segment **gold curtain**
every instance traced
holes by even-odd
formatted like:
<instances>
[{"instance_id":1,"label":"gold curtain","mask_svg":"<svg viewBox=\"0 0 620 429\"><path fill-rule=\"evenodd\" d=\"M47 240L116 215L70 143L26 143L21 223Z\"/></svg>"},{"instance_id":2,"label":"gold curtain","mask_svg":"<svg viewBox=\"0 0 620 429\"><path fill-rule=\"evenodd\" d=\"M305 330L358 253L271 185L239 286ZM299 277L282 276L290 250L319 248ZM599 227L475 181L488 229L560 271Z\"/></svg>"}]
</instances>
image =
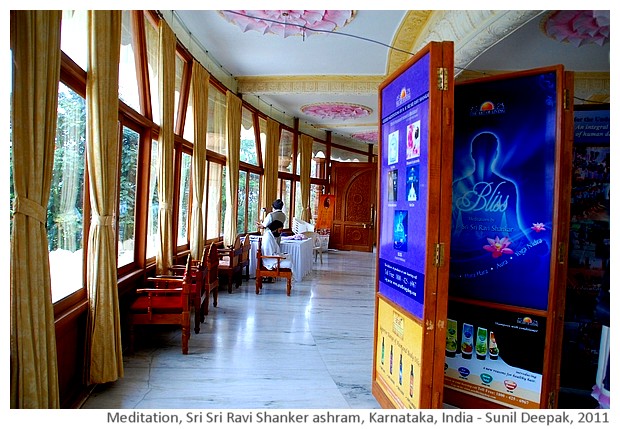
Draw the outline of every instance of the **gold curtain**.
<instances>
[{"instance_id":1,"label":"gold curtain","mask_svg":"<svg viewBox=\"0 0 620 429\"><path fill-rule=\"evenodd\" d=\"M59 408L59 394L54 312L52 302L46 226L46 210L50 192L57 120L58 89L60 70L60 33L61 11L31 11L10 11L11 45L13 60L12 119L13 143L13 175L15 200L11 240L10 269L10 290L11 408Z\"/></svg>"},{"instance_id":2,"label":"gold curtain","mask_svg":"<svg viewBox=\"0 0 620 429\"><path fill-rule=\"evenodd\" d=\"M174 177L174 115L176 36L164 20L160 20L159 27L159 56L158 60L160 113L161 122L158 149L159 161L159 169L158 173L159 181L158 194L159 202L158 223L160 242L156 259L156 273L161 274L168 274L168 268L172 265L173 247L172 213Z\"/></svg>"},{"instance_id":3,"label":"gold curtain","mask_svg":"<svg viewBox=\"0 0 620 429\"><path fill-rule=\"evenodd\" d=\"M302 134L300 144L300 182L301 192L302 214L302 221L310 222L311 218L310 207L310 181L313 138L310 136Z\"/></svg>"},{"instance_id":4,"label":"gold curtain","mask_svg":"<svg viewBox=\"0 0 620 429\"><path fill-rule=\"evenodd\" d=\"M204 244L203 209L202 210L205 188L206 137L208 114L209 74L203 66L196 62L194 62L192 70L192 88L194 119L194 140L192 170L192 195L193 199L192 204L190 239L190 249L192 258L196 260L200 258Z\"/></svg>"},{"instance_id":5,"label":"gold curtain","mask_svg":"<svg viewBox=\"0 0 620 429\"><path fill-rule=\"evenodd\" d=\"M277 193L278 167L278 157L280 137L280 124L271 118L267 118L267 132L264 159L263 162L264 166L263 185L261 201L261 206L271 211L271 204L276 199Z\"/></svg>"},{"instance_id":6,"label":"gold curtain","mask_svg":"<svg viewBox=\"0 0 620 429\"><path fill-rule=\"evenodd\" d=\"M123 376L123 363L117 281L115 214L119 158L118 90L122 11L88 11L88 70L86 94L87 110L87 127L86 154L90 188L91 220L88 238L87 271L86 277L90 307L87 337L86 371L88 383L102 383L114 381Z\"/></svg>"},{"instance_id":7,"label":"gold curtain","mask_svg":"<svg viewBox=\"0 0 620 429\"><path fill-rule=\"evenodd\" d=\"M242 110L242 100L228 90L227 95L227 139L228 143L227 152L227 159L226 204L224 230L224 245L233 245L237 232L237 221L236 216L238 208L238 191L239 173L240 141Z\"/></svg>"}]
</instances>

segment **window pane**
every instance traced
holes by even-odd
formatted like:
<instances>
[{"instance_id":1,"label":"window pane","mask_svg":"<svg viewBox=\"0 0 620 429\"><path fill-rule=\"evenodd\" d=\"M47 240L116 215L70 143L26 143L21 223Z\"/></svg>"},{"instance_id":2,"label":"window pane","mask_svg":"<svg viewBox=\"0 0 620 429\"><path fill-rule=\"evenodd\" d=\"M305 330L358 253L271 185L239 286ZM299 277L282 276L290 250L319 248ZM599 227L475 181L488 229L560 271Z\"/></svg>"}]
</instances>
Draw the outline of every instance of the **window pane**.
<instances>
[{"instance_id":1,"label":"window pane","mask_svg":"<svg viewBox=\"0 0 620 429\"><path fill-rule=\"evenodd\" d=\"M194 101L193 96L193 82L190 83L190 88L187 108L184 125L183 134L184 139L190 142L194 143L194 122L193 105Z\"/></svg>"},{"instance_id":2,"label":"window pane","mask_svg":"<svg viewBox=\"0 0 620 429\"><path fill-rule=\"evenodd\" d=\"M61 50L84 70L87 70L87 12L84 10L66 10L62 12L61 31Z\"/></svg>"},{"instance_id":3,"label":"window pane","mask_svg":"<svg viewBox=\"0 0 620 429\"><path fill-rule=\"evenodd\" d=\"M135 215L137 184L137 169L138 153L140 134L129 128L123 126L122 144L120 162L120 190L119 205L118 228L118 267L126 265L134 261L135 257L134 247L135 239Z\"/></svg>"},{"instance_id":4,"label":"window pane","mask_svg":"<svg viewBox=\"0 0 620 429\"><path fill-rule=\"evenodd\" d=\"M219 154L226 155L227 151L225 138L226 134L226 98L224 94L212 85L210 85L209 90L208 116L207 127L207 149L208 149Z\"/></svg>"},{"instance_id":5,"label":"window pane","mask_svg":"<svg viewBox=\"0 0 620 429\"><path fill-rule=\"evenodd\" d=\"M227 169L224 165L222 170L221 197L220 225L220 235L224 234L225 217L225 213L227 206L226 191Z\"/></svg>"},{"instance_id":6,"label":"window pane","mask_svg":"<svg viewBox=\"0 0 620 429\"><path fill-rule=\"evenodd\" d=\"M256 231L256 223L259 219L260 189L260 175L255 173L250 173L249 182L249 191L247 192L248 204L248 227L247 231Z\"/></svg>"},{"instance_id":7,"label":"window pane","mask_svg":"<svg viewBox=\"0 0 620 429\"><path fill-rule=\"evenodd\" d=\"M358 162L364 157L363 155L338 148L332 146L331 153L331 160L342 162Z\"/></svg>"},{"instance_id":8,"label":"window pane","mask_svg":"<svg viewBox=\"0 0 620 429\"><path fill-rule=\"evenodd\" d=\"M119 73L119 98L128 105L137 111L141 113L138 89L137 71L135 61L135 54L131 15L131 11L123 11L122 20L122 28Z\"/></svg>"},{"instance_id":9,"label":"window pane","mask_svg":"<svg viewBox=\"0 0 620 429\"><path fill-rule=\"evenodd\" d=\"M299 181L295 181L295 192L296 198L295 196L294 216L298 218L298 219L302 219L303 209L303 207L301 197L301 186Z\"/></svg>"},{"instance_id":10,"label":"window pane","mask_svg":"<svg viewBox=\"0 0 620 429\"><path fill-rule=\"evenodd\" d=\"M259 122L260 132L259 136L260 140L260 148L262 156L262 160L264 164L265 158L264 160L265 155L267 134L267 122L264 118L260 117L259 118Z\"/></svg>"},{"instance_id":11,"label":"window pane","mask_svg":"<svg viewBox=\"0 0 620 429\"><path fill-rule=\"evenodd\" d=\"M84 261L83 257L84 239L83 232L84 228L83 217L85 166L86 113L85 100L62 83L59 86L56 144L50 197L47 209L47 227L52 295L52 301L56 302L83 287L83 271Z\"/></svg>"},{"instance_id":12,"label":"window pane","mask_svg":"<svg viewBox=\"0 0 620 429\"><path fill-rule=\"evenodd\" d=\"M189 202L190 188L191 166L191 155L182 152L181 167L180 192L178 219L177 244L178 246L187 245L189 242L188 228L189 218Z\"/></svg>"},{"instance_id":13,"label":"window pane","mask_svg":"<svg viewBox=\"0 0 620 429\"><path fill-rule=\"evenodd\" d=\"M181 91L183 76L183 72L186 64L184 60L176 54L175 69L175 96L174 111L175 125L177 122L177 118L179 107L179 103Z\"/></svg>"},{"instance_id":14,"label":"window pane","mask_svg":"<svg viewBox=\"0 0 620 429\"><path fill-rule=\"evenodd\" d=\"M257 150L254 127L253 124L253 113L249 110L243 107L242 116L241 136L240 149L240 161L256 165L258 165Z\"/></svg>"},{"instance_id":15,"label":"window pane","mask_svg":"<svg viewBox=\"0 0 620 429\"><path fill-rule=\"evenodd\" d=\"M207 185L208 187L206 195L207 205L206 228L206 238L217 238L220 234L220 216L222 204L222 178L223 170L222 165L215 163L209 163L208 178Z\"/></svg>"},{"instance_id":16,"label":"window pane","mask_svg":"<svg viewBox=\"0 0 620 429\"><path fill-rule=\"evenodd\" d=\"M325 157L324 153L326 152L326 145L315 140L312 146L311 174L311 178L326 178Z\"/></svg>"},{"instance_id":17,"label":"window pane","mask_svg":"<svg viewBox=\"0 0 620 429\"><path fill-rule=\"evenodd\" d=\"M158 83L159 76L158 65L159 38L157 29L153 25L145 15L144 23L145 27L146 38L147 60L149 77L151 104L153 120L156 124L160 124L160 113Z\"/></svg>"},{"instance_id":18,"label":"window pane","mask_svg":"<svg viewBox=\"0 0 620 429\"><path fill-rule=\"evenodd\" d=\"M245 223L245 211L246 193L246 189L247 171L239 171L238 199L237 225L237 233L243 233L247 231Z\"/></svg>"},{"instance_id":19,"label":"window pane","mask_svg":"<svg viewBox=\"0 0 620 429\"><path fill-rule=\"evenodd\" d=\"M293 133L285 129L282 129L279 147L279 171L292 173L293 171L292 159L293 139Z\"/></svg>"},{"instance_id":20,"label":"window pane","mask_svg":"<svg viewBox=\"0 0 620 429\"><path fill-rule=\"evenodd\" d=\"M150 173L149 176L149 205L148 214L146 259L149 259L155 257L159 246L158 217L159 206L158 193L158 176L159 170L158 141L153 139L151 147Z\"/></svg>"},{"instance_id":21,"label":"window pane","mask_svg":"<svg viewBox=\"0 0 620 429\"><path fill-rule=\"evenodd\" d=\"M282 195L281 199L283 200L284 204L283 211L287 216L287 218L284 227L288 229L291 221L290 209L291 205L290 206L291 198L291 180L282 180L284 187L282 191Z\"/></svg>"}]
</instances>

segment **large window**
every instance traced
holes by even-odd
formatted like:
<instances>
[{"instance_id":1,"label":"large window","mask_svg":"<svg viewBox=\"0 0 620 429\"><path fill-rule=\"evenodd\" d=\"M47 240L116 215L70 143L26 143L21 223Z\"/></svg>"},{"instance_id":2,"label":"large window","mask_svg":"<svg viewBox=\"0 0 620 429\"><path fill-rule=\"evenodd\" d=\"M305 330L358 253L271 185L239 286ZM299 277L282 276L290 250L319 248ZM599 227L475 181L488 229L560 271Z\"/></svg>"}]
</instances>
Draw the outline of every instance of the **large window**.
<instances>
[{"instance_id":1,"label":"large window","mask_svg":"<svg viewBox=\"0 0 620 429\"><path fill-rule=\"evenodd\" d=\"M131 11L123 11L122 20L122 28L119 73L119 98L128 105L140 113L140 101L138 89L137 71L135 59L134 33L132 26L132 15Z\"/></svg>"},{"instance_id":2,"label":"large window","mask_svg":"<svg viewBox=\"0 0 620 429\"><path fill-rule=\"evenodd\" d=\"M247 179L248 175L246 171L239 171L238 199L237 222L237 233L244 233L247 231L246 216L246 205Z\"/></svg>"},{"instance_id":3,"label":"large window","mask_svg":"<svg viewBox=\"0 0 620 429\"><path fill-rule=\"evenodd\" d=\"M150 169L149 182L147 232L146 257L148 259L154 258L157 254L157 250L160 245L159 230L158 226L159 222L159 165L158 140L153 140L151 144L151 155L149 167Z\"/></svg>"},{"instance_id":4,"label":"large window","mask_svg":"<svg viewBox=\"0 0 620 429\"><path fill-rule=\"evenodd\" d=\"M47 223L52 299L54 303L83 287L84 245L84 206L85 170L86 112L85 100L62 82L59 86L56 144L50 197L47 209Z\"/></svg>"},{"instance_id":5,"label":"large window","mask_svg":"<svg viewBox=\"0 0 620 429\"><path fill-rule=\"evenodd\" d=\"M290 224L292 215L291 212L291 196L292 198L291 189L291 180L280 179L278 182L278 194L284 203L283 211L287 216L287 218L284 227L288 229Z\"/></svg>"},{"instance_id":6,"label":"large window","mask_svg":"<svg viewBox=\"0 0 620 429\"><path fill-rule=\"evenodd\" d=\"M218 238L222 230L220 215L223 206L222 201L223 195L222 191L223 187L223 165L212 162L207 162L207 172L206 189L204 201L206 214L205 219L206 219L205 238L210 239Z\"/></svg>"},{"instance_id":7,"label":"large window","mask_svg":"<svg viewBox=\"0 0 620 429\"><path fill-rule=\"evenodd\" d=\"M247 108L243 107L242 112L242 117L240 147L240 161L243 162L254 165L258 165L258 151L256 141L256 137L253 118L253 113Z\"/></svg>"},{"instance_id":8,"label":"large window","mask_svg":"<svg viewBox=\"0 0 620 429\"><path fill-rule=\"evenodd\" d=\"M192 156L184 152L183 152L181 156L179 195L178 201L179 207L178 211L177 244L179 246L189 245L189 230L190 188L191 168Z\"/></svg>"},{"instance_id":9,"label":"large window","mask_svg":"<svg viewBox=\"0 0 620 429\"><path fill-rule=\"evenodd\" d=\"M294 137L293 133L286 129L282 129L279 147L279 158L278 167L280 172L286 172L293 173L293 143Z\"/></svg>"},{"instance_id":10,"label":"large window","mask_svg":"<svg viewBox=\"0 0 620 429\"><path fill-rule=\"evenodd\" d=\"M122 134L120 162L119 203L117 232L118 230L118 257L117 266L121 267L129 264L135 261L135 248L136 204L138 180L138 171L137 171L140 134L134 130L124 125L122 128Z\"/></svg>"}]
</instances>

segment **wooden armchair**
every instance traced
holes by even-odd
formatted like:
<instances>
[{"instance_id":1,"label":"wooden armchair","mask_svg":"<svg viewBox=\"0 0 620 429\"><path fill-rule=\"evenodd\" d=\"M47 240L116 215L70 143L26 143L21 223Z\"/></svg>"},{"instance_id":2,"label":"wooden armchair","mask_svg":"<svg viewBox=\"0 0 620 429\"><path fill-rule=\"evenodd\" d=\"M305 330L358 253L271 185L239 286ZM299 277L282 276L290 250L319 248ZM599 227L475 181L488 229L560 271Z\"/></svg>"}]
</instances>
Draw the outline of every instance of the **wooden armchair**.
<instances>
[{"instance_id":1,"label":"wooden armchair","mask_svg":"<svg viewBox=\"0 0 620 429\"><path fill-rule=\"evenodd\" d=\"M188 255L188 261L190 265L190 273L192 282L190 294L190 300L194 310L194 330L197 335L200 331L200 324L204 321L207 311L209 292L206 287L206 274L205 270L206 266L208 253L204 247L201 260L194 260ZM164 278L168 277L177 278L182 278L185 272L186 267L182 265L172 265L169 269L172 274L169 276L156 276L159 278Z\"/></svg>"},{"instance_id":2,"label":"wooden armchair","mask_svg":"<svg viewBox=\"0 0 620 429\"><path fill-rule=\"evenodd\" d=\"M243 278L243 271L245 268L245 276L246 280L249 280L250 253L251 245L249 235L247 233L242 241L242 249L239 261L240 269L240 274Z\"/></svg>"},{"instance_id":3,"label":"wooden armchair","mask_svg":"<svg viewBox=\"0 0 620 429\"><path fill-rule=\"evenodd\" d=\"M129 308L130 351L133 352L135 335L135 326L140 325L176 325L182 328L182 354L188 354L188 346L191 333L190 328L190 299L192 283L191 264L191 258L188 258L184 278L178 278L170 276L154 277L146 279L153 287L137 289L136 292L138 296Z\"/></svg>"},{"instance_id":4,"label":"wooden armchair","mask_svg":"<svg viewBox=\"0 0 620 429\"><path fill-rule=\"evenodd\" d=\"M281 260L286 259L285 257L272 255L263 257L261 249L261 239L259 239L258 244L256 268L256 283L255 288L256 294L259 294L262 287L262 281L263 277L268 278L285 278L287 281L287 285L286 290L287 296L290 296L292 284L292 270L289 268L284 268L280 267ZM277 266L273 269L266 269L263 263L264 259L277 260Z\"/></svg>"},{"instance_id":5,"label":"wooden armchair","mask_svg":"<svg viewBox=\"0 0 620 429\"><path fill-rule=\"evenodd\" d=\"M205 288L207 292L207 303L205 307L205 314L208 314L208 297L212 292L213 296L213 306L217 308L218 300L219 276L219 260L218 249L216 243L211 243L206 260L204 273L205 279Z\"/></svg>"},{"instance_id":6,"label":"wooden armchair","mask_svg":"<svg viewBox=\"0 0 620 429\"><path fill-rule=\"evenodd\" d=\"M235 280L235 284L238 289L241 283L241 268L239 264L240 256L242 252L241 239L238 234L232 247L218 249L219 256L220 258L218 268L218 273L220 278L225 278L227 282L228 293L232 293L232 288L233 280Z\"/></svg>"}]
</instances>

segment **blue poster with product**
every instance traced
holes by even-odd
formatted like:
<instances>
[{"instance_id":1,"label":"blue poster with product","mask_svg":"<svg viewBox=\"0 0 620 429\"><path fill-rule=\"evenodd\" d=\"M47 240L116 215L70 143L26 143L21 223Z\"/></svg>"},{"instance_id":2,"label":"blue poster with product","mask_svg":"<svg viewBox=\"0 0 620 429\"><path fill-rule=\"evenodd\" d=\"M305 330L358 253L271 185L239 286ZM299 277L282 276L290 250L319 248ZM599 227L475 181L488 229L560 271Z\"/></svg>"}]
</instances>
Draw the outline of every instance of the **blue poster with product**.
<instances>
[{"instance_id":1,"label":"blue poster with product","mask_svg":"<svg viewBox=\"0 0 620 429\"><path fill-rule=\"evenodd\" d=\"M428 164L429 84L429 74L430 54L427 54L387 85L381 93L382 111L381 126L382 132L381 187L381 214L378 273L379 292L418 318L422 318L424 303L424 278L426 254L425 246L428 198L427 191Z\"/></svg>"},{"instance_id":2,"label":"blue poster with product","mask_svg":"<svg viewBox=\"0 0 620 429\"><path fill-rule=\"evenodd\" d=\"M547 309L550 272L550 251L554 226L553 211L554 202L557 101L556 71L505 79L460 85L455 88L455 122L449 296L544 310Z\"/></svg>"}]
</instances>

